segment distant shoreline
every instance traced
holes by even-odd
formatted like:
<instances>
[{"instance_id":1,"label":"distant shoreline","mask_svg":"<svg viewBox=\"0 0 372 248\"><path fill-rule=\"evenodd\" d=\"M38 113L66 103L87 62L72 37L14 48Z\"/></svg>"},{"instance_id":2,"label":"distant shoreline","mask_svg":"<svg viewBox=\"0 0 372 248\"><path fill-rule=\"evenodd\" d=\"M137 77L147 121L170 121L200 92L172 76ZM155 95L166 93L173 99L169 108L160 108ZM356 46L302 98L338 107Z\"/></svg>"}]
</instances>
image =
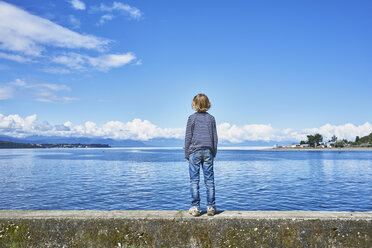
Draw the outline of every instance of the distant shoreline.
<instances>
[{"instance_id":1,"label":"distant shoreline","mask_svg":"<svg viewBox=\"0 0 372 248\"><path fill-rule=\"evenodd\" d=\"M340 148L294 148L287 147L283 148L272 148L262 149L265 151L372 151L372 147L347 147L339 149Z\"/></svg>"},{"instance_id":2,"label":"distant shoreline","mask_svg":"<svg viewBox=\"0 0 372 248\"><path fill-rule=\"evenodd\" d=\"M107 144L84 144L80 143L70 144L65 143L47 144L40 144L26 143L22 143L6 141L1 141L0 139L0 149L40 149L61 148L65 149L78 148L108 148L112 147Z\"/></svg>"}]
</instances>

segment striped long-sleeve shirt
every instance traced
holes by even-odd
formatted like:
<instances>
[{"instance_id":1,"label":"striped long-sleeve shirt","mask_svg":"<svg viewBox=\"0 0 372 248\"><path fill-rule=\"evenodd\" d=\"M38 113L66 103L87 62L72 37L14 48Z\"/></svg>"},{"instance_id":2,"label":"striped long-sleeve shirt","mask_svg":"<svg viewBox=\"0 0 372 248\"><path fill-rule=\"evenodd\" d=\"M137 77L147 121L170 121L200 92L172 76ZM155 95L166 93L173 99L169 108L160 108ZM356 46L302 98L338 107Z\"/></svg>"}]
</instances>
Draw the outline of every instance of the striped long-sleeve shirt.
<instances>
[{"instance_id":1,"label":"striped long-sleeve shirt","mask_svg":"<svg viewBox=\"0 0 372 248\"><path fill-rule=\"evenodd\" d=\"M217 134L215 118L207 112L196 112L189 116L186 129L185 140L185 158L189 160L189 155L197 150L204 148L209 148L215 158L217 152L217 148L218 138Z\"/></svg>"}]
</instances>

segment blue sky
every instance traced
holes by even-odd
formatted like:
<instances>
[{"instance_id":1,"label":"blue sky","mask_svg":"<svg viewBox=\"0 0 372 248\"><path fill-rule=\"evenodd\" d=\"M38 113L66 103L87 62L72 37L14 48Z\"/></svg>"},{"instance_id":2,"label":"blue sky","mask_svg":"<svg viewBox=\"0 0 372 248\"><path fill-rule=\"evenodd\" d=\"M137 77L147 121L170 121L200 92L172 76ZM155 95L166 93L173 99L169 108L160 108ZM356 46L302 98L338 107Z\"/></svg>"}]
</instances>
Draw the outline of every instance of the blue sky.
<instances>
[{"instance_id":1,"label":"blue sky","mask_svg":"<svg viewBox=\"0 0 372 248\"><path fill-rule=\"evenodd\" d=\"M372 87L372 14L372 1L139 1L10 1L0 2L0 99L0 133L14 135L39 134L55 134L57 126L68 122L64 135L88 135L144 139L155 137L181 137L188 115L192 113L190 106L193 96L200 92L207 93L212 103L211 111L220 126L221 137L231 141L301 138L306 133L319 131L326 135L336 134L348 138L372 133L369 97ZM126 136L107 130L116 128L113 121L133 135ZM129 129L135 119L139 119L143 129ZM140 132L149 132L147 136L139 137ZM94 124L90 133L87 122ZM69 134L68 129L77 131Z\"/></svg>"}]
</instances>

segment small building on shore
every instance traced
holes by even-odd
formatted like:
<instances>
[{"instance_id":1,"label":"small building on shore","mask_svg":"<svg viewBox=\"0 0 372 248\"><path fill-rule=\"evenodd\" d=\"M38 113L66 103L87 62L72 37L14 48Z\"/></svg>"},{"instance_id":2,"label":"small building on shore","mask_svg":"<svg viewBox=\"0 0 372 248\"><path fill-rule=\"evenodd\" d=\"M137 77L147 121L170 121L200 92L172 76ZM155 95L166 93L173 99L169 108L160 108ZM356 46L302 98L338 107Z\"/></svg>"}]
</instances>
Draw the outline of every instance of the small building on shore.
<instances>
[{"instance_id":1,"label":"small building on shore","mask_svg":"<svg viewBox=\"0 0 372 248\"><path fill-rule=\"evenodd\" d=\"M333 148L331 147L334 146L334 142L326 142L325 145L325 147L329 148Z\"/></svg>"}]
</instances>

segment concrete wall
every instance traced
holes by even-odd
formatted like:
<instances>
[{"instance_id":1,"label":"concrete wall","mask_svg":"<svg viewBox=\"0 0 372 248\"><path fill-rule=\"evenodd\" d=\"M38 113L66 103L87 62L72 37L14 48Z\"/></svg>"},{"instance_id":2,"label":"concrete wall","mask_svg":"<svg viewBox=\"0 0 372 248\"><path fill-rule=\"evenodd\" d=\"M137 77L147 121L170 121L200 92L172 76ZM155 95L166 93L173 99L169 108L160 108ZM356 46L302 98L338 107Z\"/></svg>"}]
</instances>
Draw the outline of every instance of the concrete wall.
<instances>
[{"instance_id":1,"label":"concrete wall","mask_svg":"<svg viewBox=\"0 0 372 248\"><path fill-rule=\"evenodd\" d=\"M213 217L209 217L205 214L200 217L192 217L183 211L15 211L1 210L0 215L0 247L349 247L372 247L372 212L266 212L224 211Z\"/></svg>"}]
</instances>

